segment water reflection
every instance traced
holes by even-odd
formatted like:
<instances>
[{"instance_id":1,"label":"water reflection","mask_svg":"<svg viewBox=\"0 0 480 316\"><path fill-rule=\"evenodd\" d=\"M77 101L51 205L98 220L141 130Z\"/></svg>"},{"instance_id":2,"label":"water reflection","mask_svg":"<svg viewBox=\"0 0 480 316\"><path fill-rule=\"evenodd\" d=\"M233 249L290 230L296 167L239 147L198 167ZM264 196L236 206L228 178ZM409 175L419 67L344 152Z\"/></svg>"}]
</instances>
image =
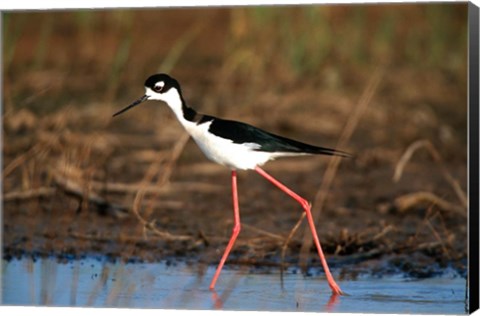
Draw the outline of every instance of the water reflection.
<instances>
[{"instance_id":1,"label":"water reflection","mask_svg":"<svg viewBox=\"0 0 480 316\"><path fill-rule=\"evenodd\" d=\"M198 309L284 311L390 313L456 313L464 313L465 279L453 277L408 281L398 277L350 280L342 280L342 286L350 295L343 296L331 295L330 289L323 277L305 277L300 274L285 274L282 287L278 273L265 274L249 273L247 266L236 270L228 269L223 272L215 290L210 291L208 287L215 268L199 264L191 265L184 264L168 265L161 263L131 264L113 263L92 259L88 259L61 264L53 259L44 259L35 261L27 260L3 262L2 273L2 304L15 305L42 305L110 307L182 309Z\"/></svg>"},{"instance_id":2,"label":"water reflection","mask_svg":"<svg viewBox=\"0 0 480 316\"><path fill-rule=\"evenodd\" d=\"M340 299L340 295L334 294L332 294L329 299L325 307L325 311L329 312L333 312L334 311L334 307L338 304Z\"/></svg>"}]
</instances>

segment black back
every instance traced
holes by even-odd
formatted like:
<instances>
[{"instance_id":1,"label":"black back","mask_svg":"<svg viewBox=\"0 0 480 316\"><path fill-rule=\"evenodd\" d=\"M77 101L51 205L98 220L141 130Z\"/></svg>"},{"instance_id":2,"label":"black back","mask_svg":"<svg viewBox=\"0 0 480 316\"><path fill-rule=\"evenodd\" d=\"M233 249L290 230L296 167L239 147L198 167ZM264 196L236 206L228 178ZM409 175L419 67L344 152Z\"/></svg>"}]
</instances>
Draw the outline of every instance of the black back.
<instances>
[{"instance_id":1,"label":"black back","mask_svg":"<svg viewBox=\"0 0 480 316\"><path fill-rule=\"evenodd\" d=\"M219 137L229 139L238 144L247 143L254 143L259 145L258 151L271 152L275 152L315 154L333 155L346 157L350 157L350 154L333 149L311 145L277 135L268 132L248 124L240 122L215 118L207 116L202 119L203 122L213 120L209 128L209 131Z\"/></svg>"}]
</instances>

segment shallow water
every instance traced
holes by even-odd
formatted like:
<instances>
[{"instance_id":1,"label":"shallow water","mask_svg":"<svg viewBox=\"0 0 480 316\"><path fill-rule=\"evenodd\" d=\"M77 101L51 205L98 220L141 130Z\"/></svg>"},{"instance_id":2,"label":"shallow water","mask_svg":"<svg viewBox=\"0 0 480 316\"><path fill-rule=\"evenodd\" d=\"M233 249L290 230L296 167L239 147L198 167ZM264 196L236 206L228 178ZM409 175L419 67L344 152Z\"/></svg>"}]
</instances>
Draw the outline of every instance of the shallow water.
<instances>
[{"instance_id":1,"label":"shallow water","mask_svg":"<svg viewBox=\"0 0 480 316\"><path fill-rule=\"evenodd\" d=\"M21 260L2 261L2 293L1 297L3 305L30 305L158 308L175 309L214 309L237 310L337 312L447 314L465 314L465 279L451 275L429 279L413 280L397 276L391 276L383 278L361 277L354 279L338 279L339 284L348 295L339 297L331 297L329 288L323 275L306 277L299 273L285 273L282 283L278 272L264 273L255 272L249 273L248 268L224 268L214 291L210 291L208 287L214 272L214 267L179 263L172 265L164 263L114 263L92 259L77 260L66 263L60 263L55 259L39 259L35 261L25 259Z\"/></svg>"}]
</instances>

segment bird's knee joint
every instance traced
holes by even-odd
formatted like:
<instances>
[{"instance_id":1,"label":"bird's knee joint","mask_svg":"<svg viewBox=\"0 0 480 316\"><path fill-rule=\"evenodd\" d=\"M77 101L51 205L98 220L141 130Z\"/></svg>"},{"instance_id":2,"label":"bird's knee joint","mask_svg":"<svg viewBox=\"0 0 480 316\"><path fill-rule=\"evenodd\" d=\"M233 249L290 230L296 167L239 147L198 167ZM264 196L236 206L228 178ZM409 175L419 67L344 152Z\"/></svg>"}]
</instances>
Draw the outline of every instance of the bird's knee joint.
<instances>
[{"instance_id":1,"label":"bird's knee joint","mask_svg":"<svg viewBox=\"0 0 480 316\"><path fill-rule=\"evenodd\" d=\"M311 208L311 206L312 204L306 200L302 200L301 204L305 211L309 211Z\"/></svg>"},{"instance_id":2,"label":"bird's knee joint","mask_svg":"<svg viewBox=\"0 0 480 316\"><path fill-rule=\"evenodd\" d=\"M241 225L239 224L237 225L235 225L232 230L234 235L238 235L240 233L241 229Z\"/></svg>"}]
</instances>

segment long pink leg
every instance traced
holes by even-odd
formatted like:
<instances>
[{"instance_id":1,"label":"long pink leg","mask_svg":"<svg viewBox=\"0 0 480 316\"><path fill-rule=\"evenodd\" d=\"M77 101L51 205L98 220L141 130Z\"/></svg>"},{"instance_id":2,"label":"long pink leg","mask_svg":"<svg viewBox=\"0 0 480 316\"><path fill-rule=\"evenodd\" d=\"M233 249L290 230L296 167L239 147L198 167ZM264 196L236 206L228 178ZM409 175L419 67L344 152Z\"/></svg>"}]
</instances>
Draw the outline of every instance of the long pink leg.
<instances>
[{"instance_id":1,"label":"long pink leg","mask_svg":"<svg viewBox=\"0 0 480 316\"><path fill-rule=\"evenodd\" d=\"M210 285L210 289L214 289L217 280L219 276L223 266L230 252L241 229L239 209L238 203L237 182L237 175L235 170L232 170L232 194L233 198L234 218L234 225L232 234L228 244L220 262Z\"/></svg>"},{"instance_id":2,"label":"long pink leg","mask_svg":"<svg viewBox=\"0 0 480 316\"><path fill-rule=\"evenodd\" d=\"M329 268L322 250L316 231L313 219L310 211L311 207L309 203L304 199L294 192L277 180L267 173L262 169L257 166L255 170L261 175L294 199L304 208L313 237L319 256L327 278L327 280L332 291L336 295L342 295L343 293L339 286L338 286L330 272Z\"/></svg>"}]
</instances>

